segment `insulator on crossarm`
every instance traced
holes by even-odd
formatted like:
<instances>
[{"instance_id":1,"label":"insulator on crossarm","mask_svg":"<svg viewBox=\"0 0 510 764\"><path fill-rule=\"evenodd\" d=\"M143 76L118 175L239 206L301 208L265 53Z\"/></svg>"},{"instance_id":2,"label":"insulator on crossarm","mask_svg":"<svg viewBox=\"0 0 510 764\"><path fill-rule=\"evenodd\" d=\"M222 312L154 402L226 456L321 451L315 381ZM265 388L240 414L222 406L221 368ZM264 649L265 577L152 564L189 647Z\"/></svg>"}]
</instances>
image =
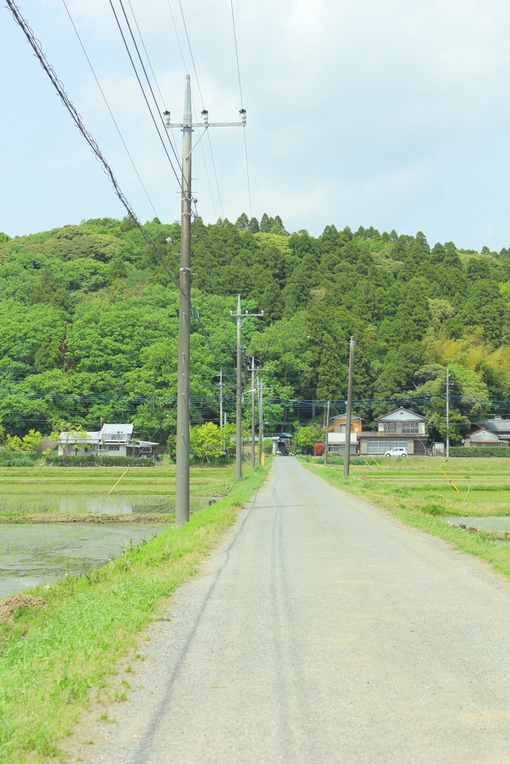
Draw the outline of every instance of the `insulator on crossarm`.
<instances>
[{"instance_id":1,"label":"insulator on crossarm","mask_svg":"<svg viewBox=\"0 0 510 764\"><path fill-rule=\"evenodd\" d=\"M246 111L245 109L241 109L239 112L241 120L243 126L246 125L246 120L247 118Z\"/></svg>"},{"instance_id":2,"label":"insulator on crossarm","mask_svg":"<svg viewBox=\"0 0 510 764\"><path fill-rule=\"evenodd\" d=\"M167 110L163 112L164 121L165 123L165 127L168 129L170 126L171 115L169 111Z\"/></svg>"},{"instance_id":3,"label":"insulator on crossarm","mask_svg":"<svg viewBox=\"0 0 510 764\"><path fill-rule=\"evenodd\" d=\"M204 109L201 113L203 120L204 125L207 127L209 126L209 115L208 111Z\"/></svg>"}]
</instances>

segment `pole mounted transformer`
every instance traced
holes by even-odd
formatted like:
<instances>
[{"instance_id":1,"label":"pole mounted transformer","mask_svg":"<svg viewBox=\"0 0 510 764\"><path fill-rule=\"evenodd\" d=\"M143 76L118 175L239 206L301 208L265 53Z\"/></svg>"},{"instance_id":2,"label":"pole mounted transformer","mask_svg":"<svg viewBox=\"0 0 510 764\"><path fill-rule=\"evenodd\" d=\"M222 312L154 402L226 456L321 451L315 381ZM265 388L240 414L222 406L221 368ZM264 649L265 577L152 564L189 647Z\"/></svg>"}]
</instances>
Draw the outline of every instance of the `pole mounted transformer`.
<instances>
[{"instance_id":1,"label":"pole mounted transformer","mask_svg":"<svg viewBox=\"0 0 510 764\"><path fill-rule=\"evenodd\" d=\"M180 292L179 303L178 381L177 400L176 476L176 506L175 517L176 527L180 527L189 520L190 510L190 353L191 279L191 220L193 199L191 185L192 157L192 134L194 128L208 129L212 127L246 126L246 110L240 109L241 122L223 123L210 123L208 110L201 111L202 122L196 123L192 122L192 108L190 75L186 74L183 122L176 124L171 123L171 115L169 111L163 112L166 129L177 128L182 130L181 233L181 241L179 287Z\"/></svg>"}]
</instances>

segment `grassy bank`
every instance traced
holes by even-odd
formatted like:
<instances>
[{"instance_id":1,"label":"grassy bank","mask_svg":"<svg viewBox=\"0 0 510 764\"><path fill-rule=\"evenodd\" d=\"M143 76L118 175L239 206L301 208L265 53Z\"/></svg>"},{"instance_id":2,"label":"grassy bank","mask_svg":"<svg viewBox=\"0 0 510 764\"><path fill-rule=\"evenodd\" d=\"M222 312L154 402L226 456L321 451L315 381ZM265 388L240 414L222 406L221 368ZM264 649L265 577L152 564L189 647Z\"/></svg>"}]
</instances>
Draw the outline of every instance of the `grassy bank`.
<instances>
[{"instance_id":1,"label":"grassy bank","mask_svg":"<svg viewBox=\"0 0 510 764\"><path fill-rule=\"evenodd\" d=\"M348 479L343 478L343 467L325 467L317 463L307 463L303 465L333 485L383 508L400 521L422 531L440 537L462 551L476 556L488 562L499 572L510 578L510 547L482 534L468 533L441 520L440 516L505 516L510 514L510 486L501 460L483 459L478 463L474 460L451 459L446 466L444 459L407 459L381 463L354 467ZM459 491L454 489L437 467L442 467ZM495 496L499 501L490 501Z\"/></svg>"},{"instance_id":2,"label":"grassy bank","mask_svg":"<svg viewBox=\"0 0 510 764\"><path fill-rule=\"evenodd\" d=\"M235 520L238 511L263 483L268 469L254 471L241 481L226 498L193 516L187 525L179 529L171 528L148 543L121 556L107 566L90 575L64 581L54 585L31 590L31 595L44 597L46 604L42 609L18 608L12 621L0 621L0 761L11 764L62 761L58 741L70 733L82 710L108 687L109 677L116 671L115 662L135 646L135 635L157 616L169 595L196 572L201 559L214 545L220 536ZM127 672L121 684L125 689L118 693L118 700L124 699L130 677Z\"/></svg>"}]
</instances>

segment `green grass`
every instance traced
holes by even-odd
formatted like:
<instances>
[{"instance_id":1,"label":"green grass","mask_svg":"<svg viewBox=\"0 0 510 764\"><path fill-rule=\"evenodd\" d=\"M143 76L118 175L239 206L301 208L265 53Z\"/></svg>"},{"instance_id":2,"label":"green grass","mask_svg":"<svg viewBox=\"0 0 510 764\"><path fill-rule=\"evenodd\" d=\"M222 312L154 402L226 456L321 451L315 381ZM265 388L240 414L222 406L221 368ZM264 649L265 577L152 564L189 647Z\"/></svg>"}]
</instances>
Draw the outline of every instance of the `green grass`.
<instances>
[{"instance_id":1,"label":"green grass","mask_svg":"<svg viewBox=\"0 0 510 764\"><path fill-rule=\"evenodd\" d=\"M201 560L217 542L222 533L234 522L238 511L264 482L267 472L266 468L252 472L240 482L228 496L212 506L192 516L190 522L179 529L171 528L148 543L126 553L92 575L66 580L51 586L31 590L30 594L43 596L48 605L42 610L25 609L16 613L13 622L0 621L0 761L7 764L54 762L64 761L59 746L63 737L70 734L82 711L93 700L108 692L117 660L134 647L136 634L157 616L175 588L195 574ZM125 688L129 678L127 674L123 679Z\"/></svg>"},{"instance_id":2,"label":"green grass","mask_svg":"<svg viewBox=\"0 0 510 764\"><path fill-rule=\"evenodd\" d=\"M17 494L80 494L108 493L125 471L124 467L75 468L44 467L26 468L0 468L0 495ZM162 467L145 468L141 467L130 469L115 489L115 494L168 494L175 495L175 465L169 465ZM218 467L191 466L191 493L198 495L217 496L226 495L235 482L235 465Z\"/></svg>"},{"instance_id":3,"label":"green grass","mask_svg":"<svg viewBox=\"0 0 510 764\"><path fill-rule=\"evenodd\" d=\"M34 467L30 468L0 468L0 522L47 522L64 517L54 507L60 497L79 496L106 496L112 490L112 519L115 520L115 497L120 495L141 496L162 496L169 502L170 510L175 497L175 465L168 465L149 468L130 469L125 475L125 467L73 468ZM235 485L235 465L229 466L192 466L190 474L190 491L192 500L210 497L218 498L228 495ZM138 522L152 521L152 515L142 511L138 513ZM250 467L245 465L245 474L249 473ZM77 510L76 514L86 514L84 510ZM120 477L120 483L114 488ZM102 516L105 523L107 518Z\"/></svg>"},{"instance_id":4,"label":"green grass","mask_svg":"<svg viewBox=\"0 0 510 764\"><path fill-rule=\"evenodd\" d=\"M446 466L444 459L397 460L382 464L380 470L376 465L352 467L348 480L343 477L343 467L325 467L317 463L303 465L332 485L355 495L385 509L391 516L408 525L430 534L440 537L462 551L476 556L488 562L499 572L510 578L510 547L496 541L481 534L468 533L443 521L437 516L498 516L510 514L510 490L494 489L493 476L509 481L499 459L464 460L460 458L450 460ZM439 464L462 492L457 493L443 477L443 484L437 482L434 476ZM466 491L471 482L476 483L477 489L471 489L464 504ZM412 478L413 473L419 477L415 482ZM473 501L472 493L478 500Z\"/></svg>"}]
</instances>

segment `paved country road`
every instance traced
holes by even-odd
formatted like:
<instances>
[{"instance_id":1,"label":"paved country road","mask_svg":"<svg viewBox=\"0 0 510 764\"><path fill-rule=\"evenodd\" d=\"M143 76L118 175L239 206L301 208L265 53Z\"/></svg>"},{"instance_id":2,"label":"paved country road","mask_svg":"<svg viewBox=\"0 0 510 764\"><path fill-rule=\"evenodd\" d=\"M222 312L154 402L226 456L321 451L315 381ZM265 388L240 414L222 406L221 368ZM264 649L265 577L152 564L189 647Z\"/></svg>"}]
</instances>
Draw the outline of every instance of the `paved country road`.
<instances>
[{"instance_id":1,"label":"paved country road","mask_svg":"<svg viewBox=\"0 0 510 764\"><path fill-rule=\"evenodd\" d=\"M223 545L208 558L200 575L180 589L164 619L150 627L145 660L138 668L133 684L139 687L126 702L112 708L118 722L86 731L97 742L78 760L96 764L188 764L357 763L494 764L510 761L510 586L477 561L447 547L444 542L401 526L368 504L326 485L292 458L276 458L268 483L240 514L236 526Z\"/></svg>"}]
</instances>

